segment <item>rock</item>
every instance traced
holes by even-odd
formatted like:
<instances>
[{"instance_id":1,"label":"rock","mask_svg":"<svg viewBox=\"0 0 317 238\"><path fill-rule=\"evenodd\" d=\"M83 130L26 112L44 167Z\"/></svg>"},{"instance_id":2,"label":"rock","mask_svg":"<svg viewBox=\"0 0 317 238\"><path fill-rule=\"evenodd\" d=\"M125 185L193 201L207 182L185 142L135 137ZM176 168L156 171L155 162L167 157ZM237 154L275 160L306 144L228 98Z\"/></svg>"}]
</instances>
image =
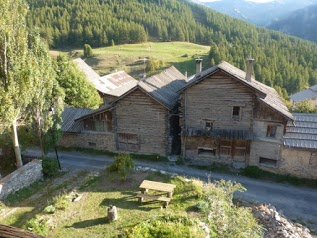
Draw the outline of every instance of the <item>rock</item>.
<instances>
[{"instance_id":1,"label":"rock","mask_svg":"<svg viewBox=\"0 0 317 238\"><path fill-rule=\"evenodd\" d=\"M277 212L276 208L270 205L261 204L263 205L258 205L253 207L253 212L254 216L258 221L265 229L264 234L264 238L314 238L310 233L309 229L299 224L295 224L287 220L281 212Z\"/></svg>"},{"instance_id":2,"label":"rock","mask_svg":"<svg viewBox=\"0 0 317 238\"><path fill-rule=\"evenodd\" d=\"M73 199L73 202L78 202L82 197L82 195L78 195L77 197Z\"/></svg>"},{"instance_id":3,"label":"rock","mask_svg":"<svg viewBox=\"0 0 317 238\"><path fill-rule=\"evenodd\" d=\"M107 210L107 216L108 220L112 221L116 221L118 219L117 210L116 206L114 206L110 205L110 206Z\"/></svg>"}]
</instances>

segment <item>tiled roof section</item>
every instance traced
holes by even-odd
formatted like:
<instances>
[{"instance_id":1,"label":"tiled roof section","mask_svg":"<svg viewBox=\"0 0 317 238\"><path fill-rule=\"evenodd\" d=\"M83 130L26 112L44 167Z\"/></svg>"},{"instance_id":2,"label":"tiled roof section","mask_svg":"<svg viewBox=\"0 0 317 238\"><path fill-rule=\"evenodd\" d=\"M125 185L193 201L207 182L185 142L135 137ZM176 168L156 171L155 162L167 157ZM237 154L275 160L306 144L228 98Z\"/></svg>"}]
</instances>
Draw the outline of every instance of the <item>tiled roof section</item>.
<instances>
[{"instance_id":1,"label":"tiled roof section","mask_svg":"<svg viewBox=\"0 0 317 238\"><path fill-rule=\"evenodd\" d=\"M139 82L131 76L125 72L124 71L120 71L118 72L107 75L101 77L100 80L104 82L104 81L109 82L113 85L115 87L110 89L114 89L125 85L132 82Z\"/></svg>"},{"instance_id":2,"label":"tiled roof section","mask_svg":"<svg viewBox=\"0 0 317 238\"><path fill-rule=\"evenodd\" d=\"M199 82L210 75L220 70L221 70L232 76L237 79L244 84L257 92L259 100L261 101L276 111L280 113L289 119L293 119L292 114L288 110L286 106L276 91L276 90L257 81L251 76L251 82L245 80L246 74L245 72L224 61L223 62L200 73L195 76L195 78L191 79L184 88L185 89L198 82Z\"/></svg>"},{"instance_id":3,"label":"tiled roof section","mask_svg":"<svg viewBox=\"0 0 317 238\"><path fill-rule=\"evenodd\" d=\"M293 124L290 120L288 123L286 128L286 132L284 136L284 145L288 147L303 149L317 149L317 114L316 114L315 114L293 113L295 119Z\"/></svg>"},{"instance_id":4,"label":"tiled roof section","mask_svg":"<svg viewBox=\"0 0 317 238\"><path fill-rule=\"evenodd\" d=\"M82 127L82 122L80 121L74 121L77 119L86 115L90 113L95 110L84 108L79 108L69 107L65 107L65 108L62 114L62 120L63 118L62 127L62 131L65 132L73 133L76 132L80 132L80 131Z\"/></svg>"},{"instance_id":5,"label":"tiled roof section","mask_svg":"<svg viewBox=\"0 0 317 238\"><path fill-rule=\"evenodd\" d=\"M295 101L293 102L298 102L310 99L316 98L317 96L317 85L315 85L307 89L294 94L290 95L291 100Z\"/></svg>"},{"instance_id":6,"label":"tiled roof section","mask_svg":"<svg viewBox=\"0 0 317 238\"><path fill-rule=\"evenodd\" d=\"M253 140L254 138L254 136L252 130L234 130L218 129L210 130L194 128L188 128L187 131L187 136L204 136L212 138L222 139L239 140Z\"/></svg>"},{"instance_id":7,"label":"tiled roof section","mask_svg":"<svg viewBox=\"0 0 317 238\"><path fill-rule=\"evenodd\" d=\"M140 87L155 99L170 109L171 109L176 105L179 94L179 90L186 85L185 76L173 66L158 74L139 82L138 86Z\"/></svg>"},{"instance_id":8,"label":"tiled roof section","mask_svg":"<svg viewBox=\"0 0 317 238\"><path fill-rule=\"evenodd\" d=\"M113 88L111 87L116 87L111 83L106 81L104 82L100 80L100 76L83 60L81 58L78 58L73 60L73 62L75 62L81 71L85 74L88 81L92 83L95 88L100 92L102 93L106 93L110 91Z\"/></svg>"}]
</instances>

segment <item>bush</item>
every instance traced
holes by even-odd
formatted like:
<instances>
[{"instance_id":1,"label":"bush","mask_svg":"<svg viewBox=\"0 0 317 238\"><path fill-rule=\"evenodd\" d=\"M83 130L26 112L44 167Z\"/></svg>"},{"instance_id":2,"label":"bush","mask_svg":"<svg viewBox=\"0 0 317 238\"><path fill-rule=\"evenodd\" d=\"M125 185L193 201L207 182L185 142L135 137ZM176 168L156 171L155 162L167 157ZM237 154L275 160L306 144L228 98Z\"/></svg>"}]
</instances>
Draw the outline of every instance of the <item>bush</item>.
<instances>
[{"instance_id":1,"label":"bush","mask_svg":"<svg viewBox=\"0 0 317 238\"><path fill-rule=\"evenodd\" d=\"M58 165L58 161L55 159L48 158L44 157L42 160L43 173L45 177L51 178L52 177L56 176L58 173L59 168Z\"/></svg>"},{"instance_id":2,"label":"bush","mask_svg":"<svg viewBox=\"0 0 317 238\"><path fill-rule=\"evenodd\" d=\"M47 235L48 233L48 228L46 224L46 220L41 218L37 216L34 218L33 218L27 222L24 226L24 228L34 233L36 233L42 235Z\"/></svg>"},{"instance_id":3,"label":"bush","mask_svg":"<svg viewBox=\"0 0 317 238\"><path fill-rule=\"evenodd\" d=\"M206 213L209 211L209 205L207 201L202 200L200 201L196 204L196 207L199 212Z\"/></svg>"},{"instance_id":4,"label":"bush","mask_svg":"<svg viewBox=\"0 0 317 238\"><path fill-rule=\"evenodd\" d=\"M256 220L253 216L250 208L241 207L237 207L233 202L233 196L234 192L239 191L241 192L246 190L241 184L229 181L220 180L214 183L208 183L205 187L203 200L208 203L209 210L207 216L209 226L217 235L216 237L228 238L235 237L247 237L258 238L262 237L262 227L257 224Z\"/></svg>"},{"instance_id":5,"label":"bush","mask_svg":"<svg viewBox=\"0 0 317 238\"><path fill-rule=\"evenodd\" d=\"M203 183L201 180L193 179L190 180L183 177L177 176L172 179L172 183L176 185L174 192L175 195L182 195L181 197L193 196L194 197L198 198L202 197L203 193Z\"/></svg>"},{"instance_id":6,"label":"bush","mask_svg":"<svg viewBox=\"0 0 317 238\"><path fill-rule=\"evenodd\" d=\"M68 206L70 202L70 200L67 195L68 194L65 193L61 194L55 197L51 200L50 205L54 206L56 209L61 210L65 210Z\"/></svg>"},{"instance_id":7,"label":"bush","mask_svg":"<svg viewBox=\"0 0 317 238\"><path fill-rule=\"evenodd\" d=\"M113 172L117 172L122 179L125 181L128 175L128 174L132 172L134 168L134 163L131 157L127 154L120 154L116 156L115 155L115 160L113 164L108 167L107 170Z\"/></svg>"},{"instance_id":8,"label":"bush","mask_svg":"<svg viewBox=\"0 0 317 238\"><path fill-rule=\"evenodd\" d=\"M166 216L159 217L146 221L136 226L131 229L125 231L125 237L134 238L142 238L146 237L151 238L161 237L168 238L179 238L190 237L201 238L206 237L206 233L199 225L199 221L196 219L190 218L184 215L183 216L179 215L164 215Z\"/></svg>"}]
</instances>

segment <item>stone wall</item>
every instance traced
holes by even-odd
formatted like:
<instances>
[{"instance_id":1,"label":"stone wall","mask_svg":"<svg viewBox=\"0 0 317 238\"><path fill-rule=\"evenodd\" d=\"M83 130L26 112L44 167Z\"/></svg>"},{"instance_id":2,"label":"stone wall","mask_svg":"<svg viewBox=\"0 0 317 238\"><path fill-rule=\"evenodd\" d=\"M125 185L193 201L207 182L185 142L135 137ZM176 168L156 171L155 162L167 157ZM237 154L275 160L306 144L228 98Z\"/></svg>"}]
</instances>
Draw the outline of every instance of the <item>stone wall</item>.
<instances>
[{"instance_id":1,"label":"stone wall","mask_svg":"<svg viewBox=\"0 0 317 238\"><path fill-rule=\"evenodd\" d=\"M62 137L58 144L59 146L70 147L89 148L98 149L96 150L110 151L114 152L116 150L114 138L114 134L113 133L109 133L87 132L83 132L81 133L77 133L71 134L65 133Z\"/></svg>"},{"instance_id":2,"label":"stone wall","mask_svg":"<svg viewBox=\"0 0 317 238\"><path fill-rule=\"evenodd\" d=\"M281 156L281 160L280 165L277 172L280 173L293 175L299 177L313 179L317 179L317 152L304 150L297 150L293 149L283 148L282 151Z\"/></svg>"},{"instance_id":3,"label":"stone wall","mask_svg":"<svg viewBox=\"0 0 317 238\"><path fill-rule=\"evenodd\" d=\"M33 160L33 161L27 164L0 180L0 199L4 199L7 195L20 189L26 187L30 185L36 181L43 178L42 167L42 161L37 160Z\"/></svg>"}]
</instances>

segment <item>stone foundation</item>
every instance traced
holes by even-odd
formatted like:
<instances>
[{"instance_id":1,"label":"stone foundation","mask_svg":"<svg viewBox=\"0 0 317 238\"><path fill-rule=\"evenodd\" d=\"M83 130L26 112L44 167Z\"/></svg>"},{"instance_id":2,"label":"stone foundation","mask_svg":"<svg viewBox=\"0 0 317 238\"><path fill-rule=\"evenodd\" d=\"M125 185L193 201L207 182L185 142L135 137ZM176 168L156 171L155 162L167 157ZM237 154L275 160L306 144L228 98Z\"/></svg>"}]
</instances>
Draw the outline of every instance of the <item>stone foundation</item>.
<instances>
[{"instance_id":1,"label":"stone foundation","mask_svg":"<svg viewBox=\"0 0 317 238\"><path fill-rule=\"evenodd\" d=\"M59 146L68 147L89 148L106 151L110 151L114 152L116 148L115 149L114 134L112 133L78 133L68 134L64 133L62 137L58 144Z\"/></svg>"},{"instance_id":2,"label":"stone foundation","mask_svg":"<svg viewBox=\"0 0 317 238\"><path fill-rule=\"evenodd\" d=\"M33 161L27 164L0 180L0 199L4 198L11 193L15 192L22 188L29 186L33 183L43 178L42 167L42 161L37 160L33 160Z\"/></svg>"}]
</instances>

